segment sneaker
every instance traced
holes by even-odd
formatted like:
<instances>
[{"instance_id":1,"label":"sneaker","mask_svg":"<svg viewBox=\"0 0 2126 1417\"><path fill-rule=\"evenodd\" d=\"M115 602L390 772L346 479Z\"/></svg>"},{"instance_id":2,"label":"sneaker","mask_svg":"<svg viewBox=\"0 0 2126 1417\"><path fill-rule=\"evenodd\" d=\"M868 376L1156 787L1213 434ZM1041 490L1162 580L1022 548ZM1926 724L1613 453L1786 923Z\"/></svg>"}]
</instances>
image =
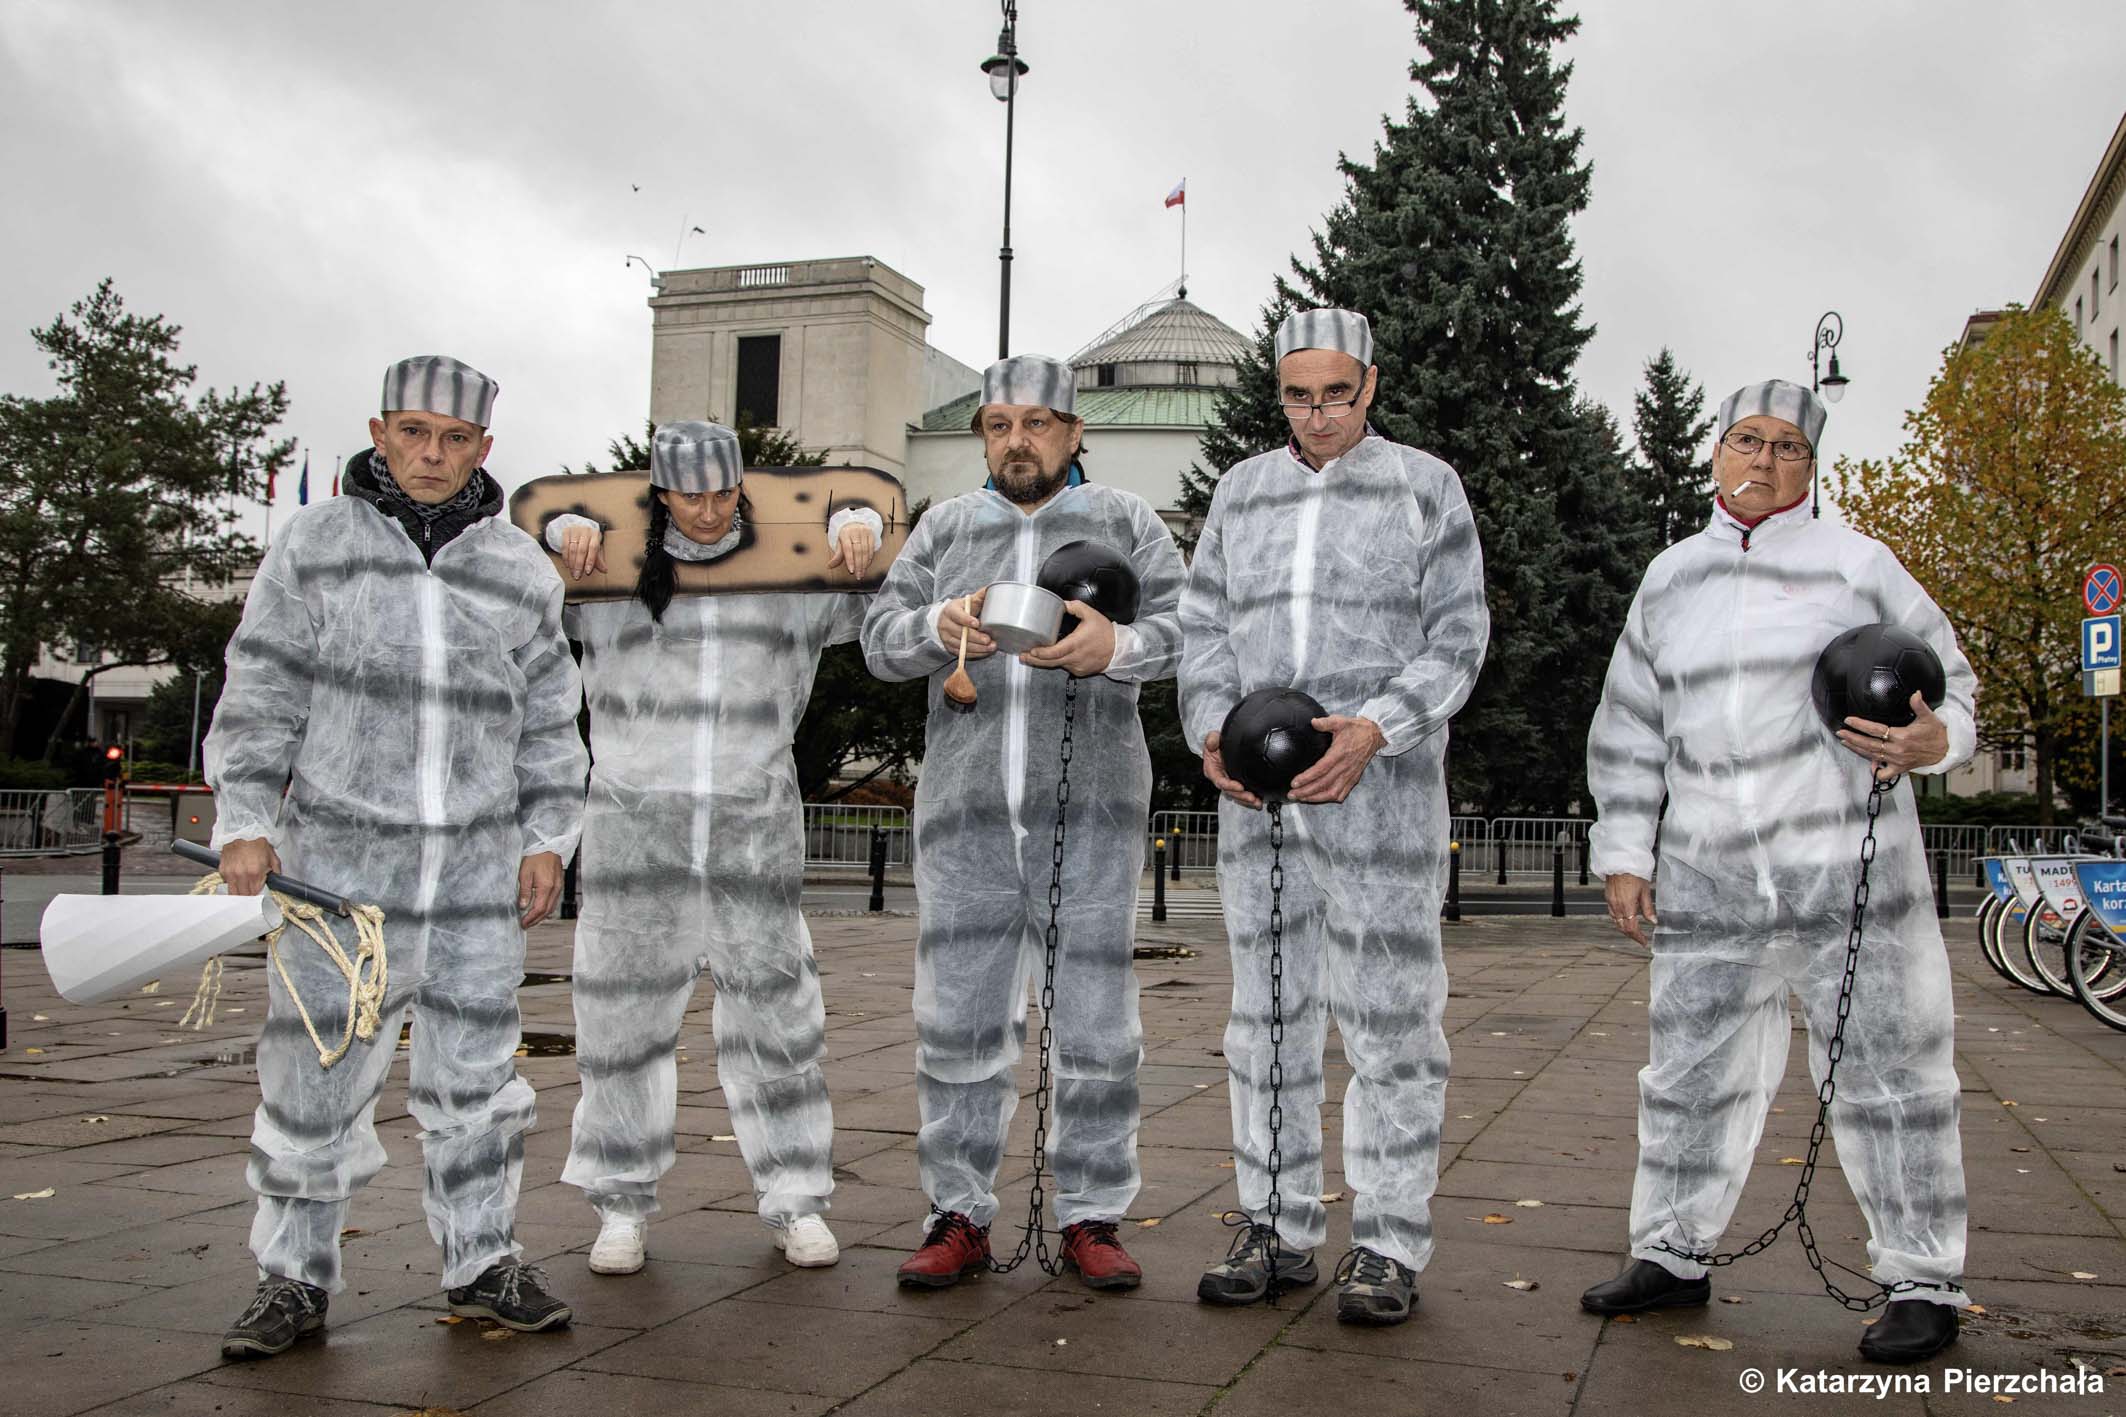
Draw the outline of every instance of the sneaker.
<instances>
[{"instance_id":1,"label":"sneaker","mask_svg":"<svg viewBox=\"0 0 2126 1417\"><path fill-rule=\"evenodd\" d=\"M224 1336L221 1352L225 1360L242 1360L272 1356L284 1352L304 1336L324 1330L328 1295L326 1290L289 1278L270 1276L259 1281L253 1301Z\"/></svg>"},{"instance_id":2,"label":"sneaker","mask_svg":"<svg viewBox=\"0 0 2126 1417\"><path fill-rule=\"evenodd\" d=\"M817 1213L796 1217L787 1227L773 1229L774 1242L791 1264L800 1267L825 1267L835 1264L839 1256L839 1246L830 1229Z\"/></svg>"},{"instance_id":3,"label":"sneaker","mask_svg":"<svg viewBox=\"0 0 2126 1417\"><path fill-rule=\"evenodd\" d=\"M1097 1290L1125 1290L1137 1288L1142 1280L1142 1269L1127 1253L1117 1238L1117 1224L1111 1221L1080 1221L1062 1229L1062 1260L1066 1267L1076 1269L1087 1286Z\"/></svg>"},{"instance_id":4,"label":"sneaker","mask_svg":"<svg viewBox=\"0 0 2126 1417\"><path fill-rule=\"evenodd\" d=\"M1339 1263L1334 1277L1339 1286L1337 1316L1340 1322L1385 1325L1399 1324L1408 1318L1417 1301L1414 1286L1415 1271L1396 1260L1361 1245L1348 1252Z\"/></svg>"},{"instance_id":5,"label":"sneaker","mask_svg":"<svg viewBox=\"0 0 2126 1417\"><path fill-rule=\"evenodd\" d=\"M1247 1225L1239 1232L1226 1259L1207 1269L1201 1278L1197 1290L1199 1301L1226 1306L1241 1306L1261 1301L1271 1293L1269 1244L1276 1243L1276 1292L1313 1283L1319 1278L1311 1250L1295 1250L1285 1247L1266 1226Z\"/></svg>"},{"instance_id":6,"label":"sneaker","mask_svg":"<svg viewBox=\"0 0 2126 1417\"><path fill-rule=\"evenodd\" d=\"M623 1275L638 1272L645 1264L646 1217L609 1215L603 1217L599 1234L589 1253L588 1266L593 1273L604 1275Z\"/></svg>"},{"instance_id":7,"label":"sneaker","mask_svg":"<svg viewBox=\"0 0 2126 1417\"><path fill-rule=\"evenodd\" d=\"M573 1314L570 1306L547 1291L547 1277L541 1268L512 1260L493 1265L468 1286L448 1290L447 1297L452 1313L463 1317L486 1318L519 1332L535 1332L568 1326Z\"/></svg>"},{"instance_id":8,"label":"sneaker","mask_svg":"<svg viewBox=\"0 0 2126 1417\"><path fill-rule=\"evenodd\" d=\"M923 1244L898 1268L897 1279L901 1287L932 1288L950 1287L969 1275L986 1271L992 1261L988 1228L975 1226L965 1214L933 1210L935 1218Z\"/></svg>"}]
</instances>

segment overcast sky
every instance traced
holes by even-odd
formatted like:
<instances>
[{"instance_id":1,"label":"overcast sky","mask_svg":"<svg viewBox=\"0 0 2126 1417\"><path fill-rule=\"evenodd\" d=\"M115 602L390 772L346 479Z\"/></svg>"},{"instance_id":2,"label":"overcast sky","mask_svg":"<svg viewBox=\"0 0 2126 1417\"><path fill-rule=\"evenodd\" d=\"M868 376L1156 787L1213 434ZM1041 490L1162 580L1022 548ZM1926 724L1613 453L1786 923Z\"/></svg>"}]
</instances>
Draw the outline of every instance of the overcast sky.
<instances>
[{"instance_id":1,"label":"overcast sky","mask_svg":"<svg viewBox=\"0 0 2126 1417\"><path fill-rule=\"evenodd\" d=\"M652 260L694 266L872 254L925 286L932 344L977 367L993 352L1004 117L977 66L996 43L996 0L842 0L314 5L0 0L0 228L9 262L0 289L0 390L40 394L51 382L26 334L110 274L130 304L183 325L185 353L214 385L281 377L316 480L362 445L383 365L410 352L449 351L501 380L492 468L508 485L593 456L648 411L647 279L624 255ZM1594 168L1592 205L1576 225L1592 339L1580 379L1625 422L1644 359L1667 344L1713 397L1761 376L1807 379L1810 332L1826 308L1844 313L1849 392L1825 435L1826 452L1884 456L1970 310L2029 300L2121 114L2126 5L1790 0L1776 7L1683 0L1583 0L1567 107ZM1190 297L1250 332L1270 282L1341 194L1337 153L1366 154L1411 93L1412 25L1395 0L1023 0L1014 222L1014 347L1067 355L1177 274L1180 215L1161 199L1188 178Z\"/></svg>"}]
</instances>

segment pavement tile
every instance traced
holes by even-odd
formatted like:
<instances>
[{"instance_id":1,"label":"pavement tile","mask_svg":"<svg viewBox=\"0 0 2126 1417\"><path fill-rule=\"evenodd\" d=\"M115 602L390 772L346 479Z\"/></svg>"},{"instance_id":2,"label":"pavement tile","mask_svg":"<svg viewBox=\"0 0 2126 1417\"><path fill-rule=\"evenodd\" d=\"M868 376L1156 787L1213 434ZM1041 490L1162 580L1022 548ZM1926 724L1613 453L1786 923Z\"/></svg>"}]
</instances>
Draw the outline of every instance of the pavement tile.
<instances>
[{"instance_id":1,"label":"pavement tile","mask_svg":"<svg viewBox=\"0 0 2126 1417\"><path fill-rule=\"evenodd\" d=\"M912 1290L899 1287L894 1273L910 1251L903 1246L845 1245L835 1266L804 1271L786 1267L786 1272L747 1291L747 1299L802 1306L909 1315L964 1323L985 1318L1021 1302L1032 1302L1041 1288L1042 1275L1031 1261L1012 1275L979 1274L943 1290Z\"/></svg>"},{"instance_id":2,"label":"pavement tile","mask_svg":"<svg viewBox=\"0 0 2126 1417\"><path fill-rule=\"evenodd\" d=\"M56 1188L54 1196L20 1203L0 1197L0 1233L78 1241L136 1228L149 1221L182 1216L209 1207L209 1199L182 1193L134 1188L128 1176L126 1185L92 1182ZM10 1263L0 1263L0 1267L21 1268Z\"/></svg>"},{"instance_id":3,"label":"pavement tile","mask_svg":"<svg viewBox=\"0 0 2126 1417\"><path fill-rule=\"evenodd\" d=\"M16 1410L37 1417L67 1417L210 1369L220 1364L218 1345L203 1344L190 1335L164 1334L73 1319L26 1328L0 1328L0 1373L6 1373L9 1401L22 1404Z\"/></svg>"},{"instance_id":4,"label":"pavement tile","mask_svg":"<svg viewBox=\"0 0 2126 1417\"><path fill-rule=\"evenodd\" d=\"M1066 1372L1087 1372L1215 1385L1227 1381L1293 1317L1291 1311L1260 1306L1206 1312L1203 1305L1158 1302L1138 1294L1096 1295L1084 1289L1055 1286L1025 1305L1016 1306L973 1327L937 1352L941 1359Z\"/></svg>"},{"instance_id":5,"label":"pavement tile","mask_svg":"<svg viewBox=\"0 0 2126 1417\"><path fill-rule=\"evenodd\" d=\"M7 1283L0 1283L0 1328L27 1327L77 1315L139 1296L159 1292L140 1285L58 1276L42 1276L33 1280L20 1276L9 1276Z\"/></svg>"},{"instance_id":6,"label":"pavement tile","mask_svg":"<svg viewBox=\"0 0 2126 1417\"><path fill-rule=\"evenodd\" d=\"M1152 1379L1123 1378L1078 1372L1061 1379L1019 1368L924 1358L835 1411L837 1417L900 1417L917 1412L929 1417L1080 1417L1092 1413L1128 1414L1132 1417L1179 1417L1204 1411L1219 1390L1213 1386Z\"/></svg>"},{"instance_id":7,"label":"pavement tile","mask_svg":"<svg viewBox=\"0 0 2126 1417\"><path fill-rule=\"evenodd\" d=\"M601 1351L578 1365L587 1369L846 1398L869 1388L946 1341L962 1325L957 1321L893 1314L753 1302L741 1299L713 1306Z\"/></svg>"},{"instance_id":8,"label":"pavement tile","mask_svg":"<svg viewBox=\"0 0 2126 1417\"><path fill-rule=\"evenodd\" d=\"M288 1395L264 1390L249 1391L201 1381L188 1381L163 1386L93 1410L89 1417L291 1417L291 1404ZM401 1405L313 1398L302 1400L299 1417L404 1417L406 1409Z\"/></svg>"},{"instance_id":9,"label":"pavement tile","mask_svg":"<svg viewBox=\"0 0 2126 1417\"><path fill-rule=\"evenodd\" d=\"M553 1417L557 1414L624 1414L628 1417L697 1417L709 1413L719 1417L816 1417L835 1405L834 1398L564 1368L468 1409L465 1417Z\"/></svg>"},{"instance_id":10,"label":"pavement tile","mask_svg":"<svg viewBox=\"0 0 2126 1417\"><path fill-rule=\"evenodd\" d=\"M1419 1363L1353 1352L1331 1352L1275 1346L1238 1377L1216 1408L1219 1417L1290 1417L1299 1413L1470 1413L1493 1417L1562 1417L1571 1411L1576 1389L1569 1364L1549 1373L1520 1372L1505 1368L1443 1363Z\"/></svg>"}]
</instances>

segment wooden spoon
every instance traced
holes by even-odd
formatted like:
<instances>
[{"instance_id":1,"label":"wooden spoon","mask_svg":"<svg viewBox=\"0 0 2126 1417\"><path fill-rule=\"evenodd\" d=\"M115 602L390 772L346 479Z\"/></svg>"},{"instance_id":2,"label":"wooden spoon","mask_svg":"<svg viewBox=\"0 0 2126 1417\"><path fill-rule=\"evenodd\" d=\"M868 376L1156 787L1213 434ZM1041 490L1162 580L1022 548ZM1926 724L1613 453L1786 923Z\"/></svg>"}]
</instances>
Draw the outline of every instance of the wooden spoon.
<instances>
[{"instance_id":1,"label":"wooden spoon","mask_svg":"<svg viewBox=\"0 0 2126 1417\"><path fill-rule=\"evenodd\" d=\"M959 648L958 666L943 684L943 693L950 702L962 708L970 708L975 705L977 696L975 686L965 668L968 637L968 628L963 625ZM972 596L964 602L965 611L971 616Z\"/></svg>"}]
</instances>

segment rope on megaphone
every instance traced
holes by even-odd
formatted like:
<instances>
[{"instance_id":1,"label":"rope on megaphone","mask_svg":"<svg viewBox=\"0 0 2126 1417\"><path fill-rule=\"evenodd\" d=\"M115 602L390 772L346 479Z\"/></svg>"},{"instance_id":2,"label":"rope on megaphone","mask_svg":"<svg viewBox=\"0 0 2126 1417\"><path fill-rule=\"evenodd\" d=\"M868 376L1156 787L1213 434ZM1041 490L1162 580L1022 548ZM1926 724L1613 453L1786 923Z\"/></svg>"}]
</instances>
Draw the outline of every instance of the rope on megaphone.
<instances>
[{"instance_id":1,"label":"rope on megaphone","mask_svg":"<svg viewBox=\"0 0 2126 1417\"><path fill-rule=\"evenodd\" d=\"M356 928L357 948L351 959L336 938L320 907L277 892L272 893L284 922L265 936L268 954L300 1016L324 1068L329 1069L345 1056L355 1039L372 1041L381 1025L381 1013L388 982L388 963L383 929L384 913L374 905L350 905L350 914ZM278 943L290 923L311 939L348 981L349 991L346 1029L337 1047L327 1047L279 953ZM217 955L207 962L190 1008L178 1024L198 1031L212 1023L222 986L223 960ZM192 889L192 895L211 894L225 885L220 873L208 873Z\"/></svg>"}]
</instances>

